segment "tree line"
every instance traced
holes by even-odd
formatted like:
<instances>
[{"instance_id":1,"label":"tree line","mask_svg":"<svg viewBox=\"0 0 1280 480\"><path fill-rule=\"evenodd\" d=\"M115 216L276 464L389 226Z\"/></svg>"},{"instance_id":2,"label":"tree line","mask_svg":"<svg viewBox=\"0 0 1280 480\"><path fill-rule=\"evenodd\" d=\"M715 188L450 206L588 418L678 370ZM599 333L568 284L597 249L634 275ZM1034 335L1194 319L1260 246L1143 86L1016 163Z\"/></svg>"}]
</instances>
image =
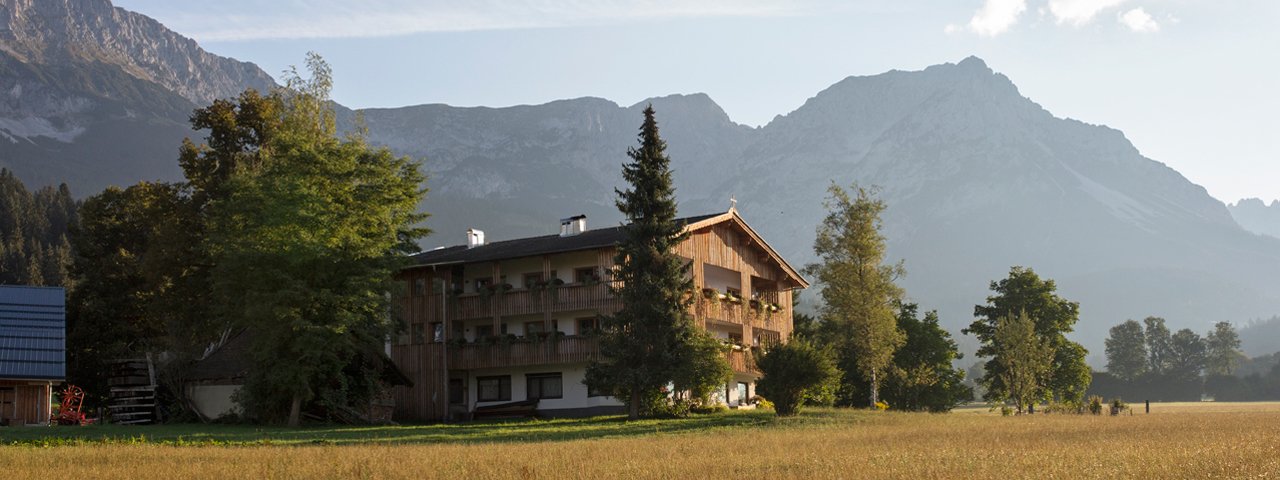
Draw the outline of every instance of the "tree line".
<instances>
[{"instance_id":1,"label":"tree line","mask_svg":"<svg viewBox=\"0 0 1280 480\"><path fill-rule=\"evenodd\" d=\"M1185 328L1171 333L1163 318L1147 317L1142 322L1128 320L1112 327L1105 342L1107 362L1106 373L1095 374L1096 390L1115 396L1122 396L1133 400L1194 401L1206 396L1219 400L1239 401L1280 399L1280 365L1271 364L1269 368L1243 376L1238 375L1241 366L1252 362L1241 350L1241 337L1230 322L1218 322L1203 336Z\"/></svg>"},{"instance_id":2,"label":"tree line","mask_svg":"<svg viewBox=\"0 0 1280 480\"><path fill-rule=\"evenodd\" d=\"M31 192L10 170L0 168L0 285L70 286L71 280L68 271L72 253L70 241L71 232L78 222L78 202L74 200L66 183L55 187L43 187Z\"/></svg>"}]
</instances>

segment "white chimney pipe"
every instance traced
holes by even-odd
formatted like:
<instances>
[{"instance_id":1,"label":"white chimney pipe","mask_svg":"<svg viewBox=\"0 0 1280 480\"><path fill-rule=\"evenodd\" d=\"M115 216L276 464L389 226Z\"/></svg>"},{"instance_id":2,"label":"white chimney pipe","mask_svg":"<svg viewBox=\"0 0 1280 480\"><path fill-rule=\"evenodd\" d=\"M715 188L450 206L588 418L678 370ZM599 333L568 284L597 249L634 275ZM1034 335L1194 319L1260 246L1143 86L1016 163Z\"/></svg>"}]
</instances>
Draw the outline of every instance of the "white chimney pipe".
<instances>
[{"instance_id":1,"label":"white chimney pipe","mask_svg":"<svg viewBox=\"0 0 1280 480\"><path fill-rule=\"evenodd\" d=\"M474 248L485 244L484 233L482 230L474 229L467 229L467 248Z\"/></svg>"}]
</instances>

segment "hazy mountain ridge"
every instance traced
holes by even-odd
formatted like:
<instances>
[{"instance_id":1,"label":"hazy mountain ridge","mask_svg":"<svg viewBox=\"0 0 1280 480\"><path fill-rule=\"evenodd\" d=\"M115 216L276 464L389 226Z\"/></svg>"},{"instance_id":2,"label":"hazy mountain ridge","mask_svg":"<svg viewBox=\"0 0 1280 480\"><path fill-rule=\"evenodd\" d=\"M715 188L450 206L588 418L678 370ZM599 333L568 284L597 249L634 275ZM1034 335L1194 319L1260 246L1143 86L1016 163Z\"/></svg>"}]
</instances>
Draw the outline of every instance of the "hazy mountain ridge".
<instances>
[{"instance_id":1,"label":"hazy mountain ridge","mask_svg":"<svg viewBox=\"0 0 1280 480\"><path fill-rule=\"evenodd\" d=\"M1249 198L1227 205L1230 213L1237 223L1247 230L1257 234L1280 238L1280 200L1273 200L1269 205L1257 198Z\"/></svg>"}]
</instances>

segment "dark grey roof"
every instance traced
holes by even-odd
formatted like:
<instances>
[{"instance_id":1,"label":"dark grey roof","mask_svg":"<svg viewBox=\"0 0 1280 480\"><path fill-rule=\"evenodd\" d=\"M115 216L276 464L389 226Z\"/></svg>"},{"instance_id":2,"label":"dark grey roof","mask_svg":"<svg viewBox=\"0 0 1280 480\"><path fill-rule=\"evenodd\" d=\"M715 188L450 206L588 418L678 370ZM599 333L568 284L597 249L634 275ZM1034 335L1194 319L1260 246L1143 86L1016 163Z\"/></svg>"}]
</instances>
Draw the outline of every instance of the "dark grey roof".
<instances>
[{"instance_id":1,"label":"dark grey roof","mask_svg":"<svg viewBox=\"0 0 1280 480\"><path fill-rule=\"evenodd\" d=\"M483 262L557 253L594 249L613 246L622 239L624 234L622 226L591 230L570 236L561 236L557 234L508 240L495 242L472 248L462 245L441 248L413 255L412 266L421 266ZM725 214L724 212L676 219L678 223L691 224Z\"/></svg>"},{"instance_id":2,"label":"dark grey roof","mask_svg":"<svg viewBox=\"0 0 1280 480\"><path fill-rule=\"evenodd\" d=\"M0 379L11 379L65 380L65 291L59 287L0 286Z\"/></svg>"}]
</instances>

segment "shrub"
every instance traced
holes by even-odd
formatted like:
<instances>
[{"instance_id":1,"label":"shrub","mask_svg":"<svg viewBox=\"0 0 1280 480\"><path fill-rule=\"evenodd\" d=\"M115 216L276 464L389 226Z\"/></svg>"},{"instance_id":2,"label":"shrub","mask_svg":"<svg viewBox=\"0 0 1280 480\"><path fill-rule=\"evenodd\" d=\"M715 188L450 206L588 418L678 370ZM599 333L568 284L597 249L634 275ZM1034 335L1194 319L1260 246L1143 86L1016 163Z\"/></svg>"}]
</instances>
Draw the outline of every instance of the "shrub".
<instances>
[{"instance_id":1,"label":"shrub","mask_svg":"<svg viewBox=\"0 0 1280 480\"><path fill-rule=\"evenodd\" d=\"M1091 414L1096 415L1101 415L1103 408L1103 399L1101 396L1093 395L1088 398L1088 409Z\"/></svg>"},{"instance_id":2,"label":"shrub","mask_svg":"<svg viewBox=\"0 0 1280 480\"><path fill-rule=\"evenodd\" d=\"M775 346L766 354L757 360L757 366L764 375L758 385L759 393L773 402L775 411L778 416L789 416L797 414L802 406L808 392L820 389L839 380L839 372L828 354L803 340L795 340L789 343Z\"/></svg>"}]
</instances>

